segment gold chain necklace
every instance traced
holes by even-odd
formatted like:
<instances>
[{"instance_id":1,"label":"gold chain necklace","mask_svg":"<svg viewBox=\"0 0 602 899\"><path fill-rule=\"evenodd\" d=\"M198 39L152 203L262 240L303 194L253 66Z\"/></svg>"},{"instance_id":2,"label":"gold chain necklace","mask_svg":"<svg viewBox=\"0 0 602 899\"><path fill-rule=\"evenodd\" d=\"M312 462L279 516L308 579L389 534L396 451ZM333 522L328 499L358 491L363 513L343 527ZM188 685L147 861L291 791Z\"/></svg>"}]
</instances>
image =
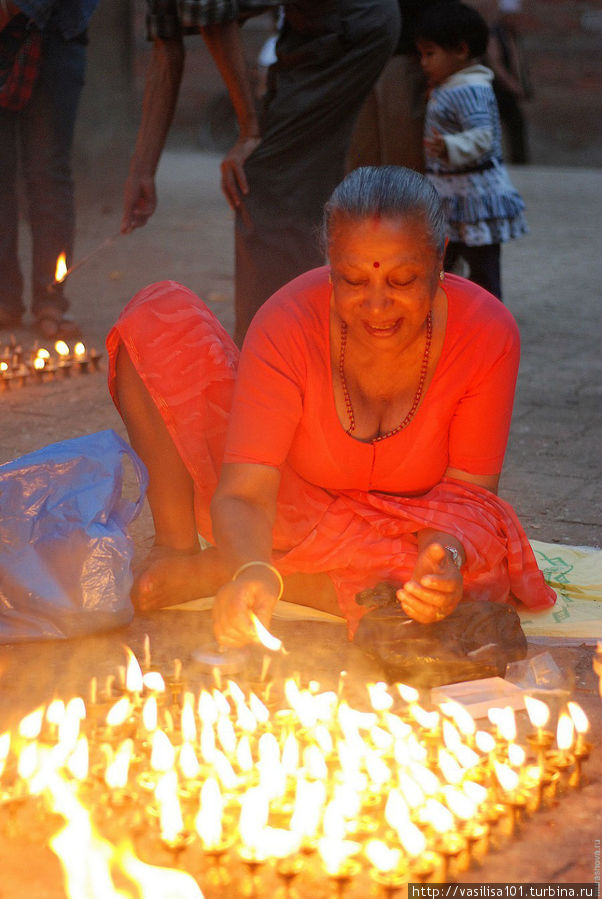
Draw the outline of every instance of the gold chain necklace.
<instances>
[{"instance_id":1,"label":"gold chain necklace","mask_svg":"<svg viewBox=\"0 0 602 899\"><path fill-rule=\"evenodd\" d=\"M405 417L399 425L393 429L372 439L370 443L376 443L395 435L406 427L414 417L421 400L429 362L433 328L432 323L432 314L430 311L426 319L426 338L425 349L422 361L418 385L410 409ZM344 363L347 339L347 324L342 320L341 325L341 339L339 361L339 374L342 386L346 410L349 421L349 426L346 433L351 435L356 426L354 413L344 373Z\"/></svg>"}]
</instances>

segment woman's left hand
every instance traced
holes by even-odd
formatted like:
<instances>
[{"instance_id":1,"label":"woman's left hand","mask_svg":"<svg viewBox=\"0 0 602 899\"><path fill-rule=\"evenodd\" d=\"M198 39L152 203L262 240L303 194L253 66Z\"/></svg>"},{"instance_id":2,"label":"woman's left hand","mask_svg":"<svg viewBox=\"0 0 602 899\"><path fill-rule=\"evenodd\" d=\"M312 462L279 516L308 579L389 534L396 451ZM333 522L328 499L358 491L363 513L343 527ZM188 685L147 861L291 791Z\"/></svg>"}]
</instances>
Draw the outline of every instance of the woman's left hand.
<instances>
[{"instance_id":1,"label":"woman's left hand","mask_svg":"<svg viewBox=\"0 0 602 899\"><path fill-rule=\"evenodd\" d=\"M412 576L396 594L404 611L408 616L421 623L428 624L439 621L451 614L461 600L463 593L463 579L460 571L441 544L433 542L419 552Z\"/></svg>"}]
</instances>

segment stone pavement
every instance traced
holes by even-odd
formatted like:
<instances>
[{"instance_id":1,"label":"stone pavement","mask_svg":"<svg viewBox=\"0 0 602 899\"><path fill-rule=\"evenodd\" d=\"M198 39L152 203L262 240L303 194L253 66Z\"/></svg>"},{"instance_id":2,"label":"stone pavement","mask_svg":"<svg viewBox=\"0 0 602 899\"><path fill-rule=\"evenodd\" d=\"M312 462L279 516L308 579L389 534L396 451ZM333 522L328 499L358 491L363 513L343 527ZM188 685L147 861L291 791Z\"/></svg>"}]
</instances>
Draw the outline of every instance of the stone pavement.
<instances>
[{"instance_id":1,"label":"stone pavement","mask_svg":"<svg viewBox=\"0 0 602 899\"><path fill-rule=\"evenodd\" d=\"M531 236L503 248L505 300L519 322L524 348L517 399L501 493L515 505L530 537L547 541L600 546L602 533L600 510L600 336L599 285L601 281L599 240L601 172L595 170L526 168L511 172L527 202ZM232 218L218 190L219 158L209 154L170 151L164 155L159 178L159 209L147 228L120 238L71 276L69 287L74 312L90 344L99 347L123 304L140 288L156 279L175 278L203 295L228 329L232 329ZM0 730L52 695L85 695L90 677L97 674L99 682L124 662L123 643L141 655L145 633L150 634L155 661L166 668L176 655L188 667L193 650L211 637L207 614L167 610L135 618L129 626L112 633L68 642L0 647ZM523 837L486 858L485 866L462 875L465 882L592 882L594 874L594 840L599 838L601 755L598 747L588 765L590 784L525 825ZM108 428L125 433L107 394L104 374L90 374L1 394L0 462L61 439ZM358 684L383 677L345 639L343 627L320 624L292 625L280 622L273 627L291 649L291 665L305 664L311 646L311 675L327 686L344 666ZM0 842L1 894L6 899L63 897L55 859L24 835ZM551 649L558 666L574 678L575 696L592 719L592 738L598 746L602 737L602 709L592 668L592 649L581 645ZM119 228L120 196L110 194L80 207L76 262ZM141 552L153 533L147 512L135 524L134 537ZM28 347L32 335L24 329L16 335ZM542 651L540 646L530 645L530 656Z\"/></svg>"}]
</instances>

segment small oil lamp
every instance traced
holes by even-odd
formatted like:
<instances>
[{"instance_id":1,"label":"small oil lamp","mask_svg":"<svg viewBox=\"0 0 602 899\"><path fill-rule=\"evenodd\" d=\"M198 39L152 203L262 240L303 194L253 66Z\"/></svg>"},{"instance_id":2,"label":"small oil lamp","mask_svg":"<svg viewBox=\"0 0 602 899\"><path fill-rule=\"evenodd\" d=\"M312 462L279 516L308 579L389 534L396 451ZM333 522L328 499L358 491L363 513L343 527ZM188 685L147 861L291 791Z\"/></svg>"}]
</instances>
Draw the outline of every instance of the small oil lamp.
<instances>
[{"instance_id":1,"label":"small oil lamp","mask_svg":"<svg viewBox=\"0 0 602 899\"><path fill-rule=\"evenodd\" d=\"M542 770L545 768L547 751L548 753L554 739L553 733L545 729L545 726L548 722L550 715L550 709L546 703L534 697L526 696L524 698L525 707L531 723L536 729L536 731L527 735L527 740L532 750L536 753L537 763Z\"/></svg>"},{"instance_id":2,"label":"small oil lamp","mask_svg":"<svg viewBox=\"0 0 602 899\"><path fill-rule=\"evenodd\" d=\"M45 371L46 367L46 363L44 358L37 356L33 361L33 369L36 379L37 383L43 383L44 379Z\"/></svg>"},{"instance_id":3,"label":"small oil lamp","mask_svg":"<svg viewBox=\"0 0 602 899\"><path fill-rule=\"evenodd\" d=\"M82 341L78 341L74 346L73 357L73 362L77 370L81 373L87 373L89 369L89 356L85 345Z\"/></svg>"},{"instance_id":4,"label":"small oil lamp","mask_svg":"<svg viewBox=\"0 0 602 899\"><path fill-rule=\"evenodd\" d=\"M72 361L70 349L67 343L63 340L56 340L54 347L55 351L58 357L58 370L64 377L68 377L71 373Z\"/></svg>"},{"instance_id":5,"label":"small oil lamp","mask_svg":"<svg viewBox=\"0 0 602 899\"><path fill-rule=\"evenodd\" d=\"M592 745L585 740L585 735L589 729L589 721L585 713L578 703L569 700L568 705L569 712L578 736L573 751L575 762L575 767L570 779L570 785L580 790L582 783L582 765L590 756Z\"/></svg>"},{"instance_id":6,"label":"small oil lamp","mask_svg":"<svg viewBox=\"0 0 602 899\"><path fill-rule=\"evenodd\" d=\"M209 776L204 782L200 792L200 798L199 809L195 819L195 828L200 840L203 853L210 859L210 876L212 884L216 886L221 886L229 883L230 878L226 869L222 864L224 857L235 841L233 837L225 838L223 832L223 818L224 802L217 779Z\"/></svg>"},{"instance_id":7,"label":"small oil lamp","mask_svg":"<svg viewBox=\"0 0 602 899\"><path fill-rule=\"evenodd\" d=\"M13 379L13 374L9 367L9 363L3 359L0 363L0 389L4 392L9 390Z\"/></svg>"},{"instance_id":8,"label":"small oil lamp","mask_svg":"<svg viewBox=\"0 0 602 899\"><path fill-rule=\"evenodd\" d=\"M365 853L372 865L371 877L377 885L381 887L383 899L392 899L407 881L407 867L402 864L402 854L400 850L391 848L384 841L375 839L368 842L365 848Z\"/></svg>"},{"instance_id":9,"label":"small oil lamp","mask_svg":"<svg viewBox=\"0 0 602 899\"><path fill-rule=\"evenodd\" d=\"M547 756L547 761L552 770L558 773L559 777L558 787L561 789L568 783L568 770L574 766L575 758L571 750L574 744L575 730L573 722L571 718L566 712L562 712L559 716L558 720L556 741L558 747L557 751L549 752Z\"/></svg>"},{"instance_id":10,"label":"small oil lamp","mask_svg":"<svg viewBox=\"0 0 602 899\"><path fill-rule=\"evenodd\" d=\"M181 697L185 686L182 674L182 663L180 659L176 658L173 664L173 671L172 675L166 675L164 679L171 695L172 704L176 706L180 704Z\"/></svg>"},{"instance_id":11,"label":"small oil lamp","mask_svg":"<svg viewBox=\"0 0 602 899\"><path fill-rule=\"evenodd\" d=\"M494 769L502 791L500 798L501 802L508 807L509 811L508 822L509 827L508 834L511 837L515 835L518 829L521 813L526 807L526 798L519 788L519 775L509 766L500 762L494 761Z\"/></svg>"}]
</instances>

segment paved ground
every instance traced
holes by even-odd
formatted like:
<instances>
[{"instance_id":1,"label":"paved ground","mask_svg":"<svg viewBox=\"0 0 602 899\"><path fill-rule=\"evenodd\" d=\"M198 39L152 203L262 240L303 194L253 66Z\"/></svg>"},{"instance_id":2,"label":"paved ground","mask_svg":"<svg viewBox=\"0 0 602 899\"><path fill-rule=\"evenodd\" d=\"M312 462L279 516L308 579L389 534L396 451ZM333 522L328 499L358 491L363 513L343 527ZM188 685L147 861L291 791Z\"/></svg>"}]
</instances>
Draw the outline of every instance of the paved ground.
<instances>
[{"instance_id":1,"label":"paved ground","mask_svg":"<svg viewBox=\"0 0 602 899\"><path fill-rule=\"evenodd\" d=\"M600 546L602 539L600 508L600 286L599 201L602 176L595 170L526 168L512 173L527 202L532 235L504 249L503 264L506 301L521 325L523 358L509 449L501 491L515 506L530 536L543 540ZM143 230L119 239L71 276L69 291L74 312L90 344L100 348L107 331L123 304L135 291L153 280L175 277L203 295L229 329L232 325L232 230L230 216L217 187L219 158L193 152L170 152L164 157L159 178L160 207L153 222ZM187 666L196 645L208 639L210 625L203 613L167 611L135 619L131 625L111 634L60 644L0 647L0 728L55 691L61 695L84 691L92 673L102 678L123 663L123 642L141 654L144 634L150 633L158 662L167 667L176 654ZM521 839L488 858L485 869L468 872L463 880L575 883L594 879L594 840L599 838L601 761L599 749L588 765L592 783L563 801L562 810L551 810L529 822ZM1 393L0 463L50 442L106 428L124 429L107 396L104 375L98 374ZM55 862L22 833L9 842L0 840L1 894L8 899L26 895L46 899L62 896ZM307 646L312 645L312 674L327 682L346 666L359 681L381 676L350 650L340 629L319 625L291 628L281 624L278 632L290 642L294 665L307 658ZM583 646L552 650L559 667L574 675L576 695L591 717L593 739L598 745L602 736L602 711L591 666L592 650ZM118 229L120 197L108 195L80 209L76 260L83 257ZM139 550L151 535L150 520L146 513L136 525L135 537ZM24 329L16 337L30 346L32 335ZM85 196L101 195L89 186Z\"/></svg>"}]
</instances>

